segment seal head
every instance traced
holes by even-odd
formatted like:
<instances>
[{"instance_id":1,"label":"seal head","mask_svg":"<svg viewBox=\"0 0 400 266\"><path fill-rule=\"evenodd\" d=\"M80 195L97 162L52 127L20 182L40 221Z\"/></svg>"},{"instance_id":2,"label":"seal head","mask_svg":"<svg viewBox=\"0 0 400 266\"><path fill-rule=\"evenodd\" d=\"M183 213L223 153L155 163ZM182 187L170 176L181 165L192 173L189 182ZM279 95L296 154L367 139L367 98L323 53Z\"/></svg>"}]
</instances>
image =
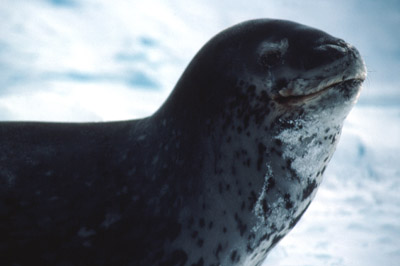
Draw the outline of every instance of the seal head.
<instances>
[{"instance_id":1,"label":"seal head","mask_svg":"<svg viewBox=\"0 0 400 266\"><path fill-rule=\"evenodd\" d=\"M222 32L209 41L192 60L169 97L154 115L140 120L105 123L66 124L60 123L0 123L0 247L1 261L8 264L83 265L260 265L271 248L293 228L312 200L337 143L344 120L357 99L366 73L364 64L357 50L350 45L319 30L288 21L263 19L241 23Z\"/></svg>"}]
</instances>

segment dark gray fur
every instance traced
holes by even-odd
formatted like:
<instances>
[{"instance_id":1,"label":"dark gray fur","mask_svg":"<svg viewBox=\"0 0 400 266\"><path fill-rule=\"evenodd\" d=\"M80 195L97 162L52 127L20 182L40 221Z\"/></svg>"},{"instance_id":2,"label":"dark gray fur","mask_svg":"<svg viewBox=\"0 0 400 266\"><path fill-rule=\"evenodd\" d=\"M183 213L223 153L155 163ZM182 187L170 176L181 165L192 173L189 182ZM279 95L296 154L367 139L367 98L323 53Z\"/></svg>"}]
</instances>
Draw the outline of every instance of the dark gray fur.
<instances>
[{"instance_id":1,"label":"dark gray fur","mask_svg":"<svg viewBox=\"0 0 400 266\"><path fill-rule=\"evenodd\" d=\"M260 265L268 252L297 222L310 203L337 142L343 121L357 96L365 71L361 58L356 50L343 42L321 31L288 21L272 20L254 20L237 25L220 33L204 46L189 65L164 105L152 116L139 120L105 123L62 123L6 122L0 123L0 265L132 265L136 266L165 265ZM304 79L307 85L302 94L328 80L340 80L321 93L309 96L298 96L300 86L295 85L289 95L281 96L278 91ZM303 163L310 163L310 168L302 168ZM314 149L318 156L313 158Z\"/></svg>"}]
</instances>

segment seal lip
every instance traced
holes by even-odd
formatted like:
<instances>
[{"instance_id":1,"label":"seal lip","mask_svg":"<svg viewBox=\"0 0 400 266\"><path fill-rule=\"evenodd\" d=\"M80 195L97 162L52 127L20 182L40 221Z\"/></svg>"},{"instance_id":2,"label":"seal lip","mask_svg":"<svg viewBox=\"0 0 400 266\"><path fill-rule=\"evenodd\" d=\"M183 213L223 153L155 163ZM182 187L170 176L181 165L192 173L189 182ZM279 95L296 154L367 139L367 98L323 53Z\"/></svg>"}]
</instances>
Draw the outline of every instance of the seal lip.
<instances>
[{"instance_id":1,"label":"seal lip","mask_svg":"<svg viewBox=\"0 0 400 266\"><path fill-rule=\"evenodd\" d=\"M329 85L324 87L320 90L308 94L300 95L295 95L285 96L278 94L272 99L281 104L294 104L303 103L315 98L325 93L331 89L345 84L350 84L355 83L360 84L365 80L362 78L351 78L346 80L335 82Z\"/></svg>"}]
</instances>

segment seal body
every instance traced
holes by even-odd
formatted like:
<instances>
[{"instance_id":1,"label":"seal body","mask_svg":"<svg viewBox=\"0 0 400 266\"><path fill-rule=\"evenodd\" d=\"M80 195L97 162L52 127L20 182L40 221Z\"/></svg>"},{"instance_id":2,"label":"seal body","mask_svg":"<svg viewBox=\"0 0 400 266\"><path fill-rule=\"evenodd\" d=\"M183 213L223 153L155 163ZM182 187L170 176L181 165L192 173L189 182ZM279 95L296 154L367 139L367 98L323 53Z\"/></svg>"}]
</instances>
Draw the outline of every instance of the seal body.
<instances>
[{"instance_id":1,"label":"seal body","mask_svg":"<svg viewBox=\"0 0 400 266\"><path fill-rule=\"evenodd\" d=\"M139 120L104 123L62 123L0 122L0 259L2 263L13 265L149 265L260 265L271 248L292 229L311 202L334 150L345 118L357 99L365 73L364 64L357 50L343 41L318 30L288 21L263 19L244 22L222 32L208 42L199 52L188 66L168 99L154 115Z\"/></svg>"}]
</instances>

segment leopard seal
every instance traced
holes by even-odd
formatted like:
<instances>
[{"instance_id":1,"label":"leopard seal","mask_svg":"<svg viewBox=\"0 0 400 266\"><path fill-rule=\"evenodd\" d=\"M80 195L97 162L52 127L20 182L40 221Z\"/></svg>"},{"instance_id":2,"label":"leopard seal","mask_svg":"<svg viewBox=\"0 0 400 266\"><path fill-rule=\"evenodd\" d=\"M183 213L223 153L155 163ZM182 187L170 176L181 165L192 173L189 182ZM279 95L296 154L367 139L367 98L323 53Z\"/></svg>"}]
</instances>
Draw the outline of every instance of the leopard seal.
<instances>
[{"instance_id":1,"label":"leopard seal","mask_svg":"<svg viewBox=\"0 0 400 266\"><path fill-rule=\"evenodd\" d=\"M355 103L367 71L359 52L349 44L322 31L289 21L261 19L244 22L224 30L209 41L192 60L165 103L151 116L138 120L98 123L0 122L0 260L3 265L191 265L260 265L274 245L292 229L311 202L338 141L343 121Z\"/></svg>"}]
</instances>

